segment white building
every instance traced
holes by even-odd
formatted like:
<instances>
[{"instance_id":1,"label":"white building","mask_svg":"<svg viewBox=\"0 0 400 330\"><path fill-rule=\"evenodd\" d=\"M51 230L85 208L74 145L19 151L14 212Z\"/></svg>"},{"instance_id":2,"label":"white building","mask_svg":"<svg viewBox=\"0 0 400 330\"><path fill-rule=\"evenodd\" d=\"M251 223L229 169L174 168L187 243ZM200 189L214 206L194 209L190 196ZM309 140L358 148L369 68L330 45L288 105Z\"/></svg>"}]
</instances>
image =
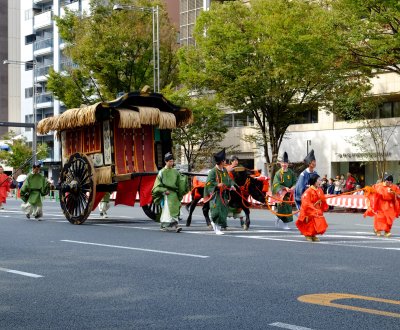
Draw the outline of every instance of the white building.
<instances>
[{"instance_id":1,"label":"white building","mask_svg":"<svg viewBox=\"0 0 400 330\"><path fill-rule=\"evenodd\" d=\"M40 121L43 118L59 114L64 110L62 104L58 101L54 99L51 93L47 91L47 75L51 67L56 71L62 70L65 65L70 65L71 61L67 59L62 55L63 43L59 35L57 26L53 18L55 16L63 16L66 7L71 10L82 12L89 9L89 0L34 0L32 1L20 1L21 5L20 9L21 25L21 55L18 61L27 62L25 69L21 70L21 121L29 123ZM50 154L48 158L44 160L45 169L48 171L48 175L57 179L60 168L60 149L59 142L55 139L53 134L37 137L37 143L46 142L49 146L50 150ZM32 142L32 133L30 129L24 129L23 132L29 142ZM35 70L32 70L32 62L36 63ZM36 108L36 118L33 118L34 108ZM36 94L34 99L33 95L34 91Z\"/></svg>"},{"instance_id":2,"label":"white building","mask_svg":"<svg viewBox=\"0 0 400 330\"><path fill-rule=\"evenodd\" d=\"M304 117L304 123L290 126L285 137L280 149L280 154L287 150L290 162L301 162L310 150L314 149L317 160L317 171L321 176L325 174L329 177L334 177L338 174L345 174L349 171L356 176L359 181L366 184L373 184L378 179L375 168L375 162L367 158L365 153L355 147L350 141L359 138L359 133L357 129L357 124L352 124L339 120L334 114L328 114L325 110L321 110ZM400 76L393 73L382 73L372 79L372 94L387 97L383 109L378 112L383 125L388 125L389 129L395 129L388 143L388 165L387 172L393 174L395 181L400 180L400 149L397 142L400 138ZM226 113L225 123L230 128L223 142L223 146L237 146L240 151L238 155L242 163L248 167L253 166L259 169L265 168L262 148L258 147L253 143L245 142L245 135L254 134L254 122L252 118L244 117L241 113ZM180 0L180 45L191 45L195 43L193 37L193 29L197 18L203 10L208 10L212 0Z\"/></svg>"},{"instance_id":3,"label":"white building","mask_svg":"<svg viewBox=\"0 0 400 330\"><path fill-rule=\"evenodd\" d=\"M368 157L351 142L360 138L357 128L358 124L350 123L339 120L333 115L321 110L318 114L318 120L314 123L290 126L281 147L281 155L284 151L288 152L290 161L299 162L303 160L309 150L314 149L317 161L317 171L321 176L326 174L330 177L334 177L338 174L345 174L349 171L367 184L373 184L379 179L375 168L376 162ZM400 150L398 142L400 141L400 76L394 73L380 73L372 79L373 86L371 91L372 95L378 95L386 99L382 108L377 112L383 126L387 126L387 130L394 130L387 143L387 155L388 165L387 172L392 174L396 183L400 176ZM370 151L375 150L370 139Z\"/></svg>"}]
</instances>

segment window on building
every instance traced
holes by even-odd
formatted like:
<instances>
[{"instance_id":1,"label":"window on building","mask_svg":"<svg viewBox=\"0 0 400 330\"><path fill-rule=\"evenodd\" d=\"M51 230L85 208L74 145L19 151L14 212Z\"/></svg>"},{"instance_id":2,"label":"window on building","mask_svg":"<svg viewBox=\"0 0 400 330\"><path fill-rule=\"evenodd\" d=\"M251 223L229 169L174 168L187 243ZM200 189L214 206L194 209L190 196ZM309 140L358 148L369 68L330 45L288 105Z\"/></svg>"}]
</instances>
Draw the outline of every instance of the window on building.
<instances>
[{"instance_id":1,"label":"window on building","mask_svg":"<svg viewBox=\"0 0 400 330\"><path fill-rule=\"evenodd\" d=\"M25 115L25 123L33 123L33 115ZM27 128L29 127L25 128L25 131L29 131L27 132L31 131L31 128Z\"/></svg>"},{"instance_id":2,"label":"window on building","mask_svg":"<svg viewBox=\"0 0 400 330\"><path fill-rule=\"evenodd\" d=\"M36 39L36 34L32 34L25 36L25 45L32 44Z\"/></svg>"},{"instance_id":3,"label":"window on building","mask_svg":"<svg viewBox=\"0 0 400 330\"><path fill-rule=\"evenodd\" d=\"M384 102L379 108L379 118L391 118L392 116L392 103L388 102Z\"/></svg>"},{"instance_id":4,"label":"window on building","mask_svg":"<svg viewBox=\"0 0 400 330\"><path fill-rule=\"evenodd\" d=\"M245 115L247 114L241 113L231 113L229 114L225 114L223 120L223 124L229 128L233 127L237 127L254 126L254 117L250 116Z\"/></svg>"},{"instance_id":5,"label":"window on building","mask_svg":"<svg viewBox=\"0 0 400 330\"><path fill-rule=\"evenodd\" d=\"M367 114L368 119L382 119L389 118L400 117L400 101L388 101L383 103L375 110L377 111L370 113L372 114ZM346 118L345 114L341 114L343 115L336 115L335 121L348 121L352 119L354 118L350 116L348 116Z\"/></svg>"},{"instance_id":6,"label":"window on building","mask_svg":"<svg viewBox=\"0 0 400 330\"><path fill-rule=\"evenodd\" d=\"M25 98L32 98L33 96L33 88L31 87L29 88L25 88Z\"/></svg>"},{"instance_id":7,"label":"window on building","mask_svg":"<svg viewBox=\"0 0 400 330\"><path fill-rule=\"evenodd\" d=\"M400 117L400 101L395 101L397 102L393 102L393 113L394 117Z\"/></svg>"},{"instance_id":8,"label":"window on building","mask_svg":"<svg viewBox=\"0 0 400 330\"><path fill-rule=\"evenodd\" d=\"M294 124L301 124L318 123L318 110L315 108L311 108L313 109L310 109L297 113L296 117L294 121Z\"/></svg>"},{"instance_id":9,"label":"window on building","mask_svg":"<svg viewBox=\"0 0 400 330\"><path fill-rule=\"evenodd\" d=\"M232 127L233 125L233 114L225 114L223 120L223 125L227 127Z\"/></svg>"},{"instance_id":10,"label":"window on building","mask_svg":"<svg viewBox=\"0 0 400 330\"><path fill-rule=\"evenodd\" d=\"M380 106L378 110L379 118L387 118L400 117L400 101L394 101L390 102L385 102Z\"/></svg>"},{"instance_id":11,"label":"window on building","mask_svg":"<svg viewBox=\"0 0 400 330\"><path fill-rule=\"evenodd\" d=\"M33 10L31 9L27 9L29 10L25 10L24 15L25 13L24 17L25 15L25 20L29 20L33 18Z\"/></svg>"},{"instance_id":12,"label":"window on building","mask_svg":"<svg viewBox=\"0 0 400 330\"><path fill-rule=\"evenodd\" d=\"M28 71L33 69L33 61L29 61L25 62L25 71Z\"/></svg>"}]
</instances>

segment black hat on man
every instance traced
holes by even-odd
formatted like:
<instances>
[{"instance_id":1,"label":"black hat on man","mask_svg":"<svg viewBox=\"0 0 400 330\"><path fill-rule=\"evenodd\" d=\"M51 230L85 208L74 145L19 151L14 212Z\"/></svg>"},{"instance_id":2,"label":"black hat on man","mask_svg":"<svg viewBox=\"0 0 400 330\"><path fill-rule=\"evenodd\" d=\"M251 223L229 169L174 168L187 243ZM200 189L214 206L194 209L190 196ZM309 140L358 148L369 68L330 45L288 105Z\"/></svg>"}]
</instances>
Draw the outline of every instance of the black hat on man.
<instances>
[{"instance_id":1,"label":"black hat on man","mask_svg":"<svg viewBox=\"0 0 400 330\"><path fill-rule=\"evenodd\" d=\"M33 163L32 167L35 168L39 167L40 168L41 167L41 163L40 162L36 162L34 163Z\"/></svg>"},{"instance_id":2,"label":"black hat on man","mask_svg":"<svg viewBox=\"0 0 400 330\"><path fill-rule=\"evenodd\" d=\"M393 176L390 174L386 174L383 179L383 181L388 181L393 182Z\"/></svg>"},{"instance_id":3,"label":"black hat on man","mask_svg":"<svg viewBox=\"0 0 400 330\"><path fill-rule=\"evenodd\" d=\"M314 173L312 174L311 175L309 179L309 182L308 183L310 186L315 184L320 176L318 174Z\"/></svg>"},{"instance_id":4,"label":"black hat on man","mask_svg":"<svg viewBox=\"0 0 400 330\"><path fill-rule=\"evenodd\" d=\"M286 151L285 151L283 155L283 157L281 161L284 163L289 163L288 155Z\"/></svg>"},{"instance_id":5,"label":"black hat on man","mask_svg":"<svg viewBox=\"0 0 400 330\"><path fill-rule=\"evenodd\" d=\"M165 154L164 159L165 162L169 161L174 159L173 154L170 152L169 152Z\"/></svg>"},{"instance_id":6,"label":"black hat on man","mask_svg":"<svg viewBox=\"0 0 400 330\"><path fill-rule=\"evenodd\" d=\"M213 155L214 157L214 159L217 164L225 160L226 160L225 148L223 149L219 152Z\"/></svg>"},{"instance_id":7,"label":"black hat on man","mask_svg":"<svg viewBox=\"0 0 400 330\"><path fill-rule=\"evenodd\" d=\"M304 161L306 164L310 164L312 161L316 160L314 153L314 150L312 149L305 158Z\"/></svg>"}]
</instances>

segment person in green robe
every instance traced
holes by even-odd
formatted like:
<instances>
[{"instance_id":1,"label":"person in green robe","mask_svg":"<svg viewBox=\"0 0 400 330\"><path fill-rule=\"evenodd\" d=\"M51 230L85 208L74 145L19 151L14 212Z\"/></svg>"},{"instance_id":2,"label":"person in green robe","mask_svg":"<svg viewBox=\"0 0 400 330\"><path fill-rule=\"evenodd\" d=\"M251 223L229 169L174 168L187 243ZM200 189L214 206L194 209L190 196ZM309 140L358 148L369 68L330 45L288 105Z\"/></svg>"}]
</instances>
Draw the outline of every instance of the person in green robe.
<instances>
[{"instance_id":1,"label":"person in green robe","mask_svg":"<svg viewBox=\"0 0 400 330\"><path fill-rule=\"evenodd\" d=\"M280 163L281 169L277 171L275 175L273 180L272 193L284 202L277 203L277 212L276 227L280 228L280 222L283 222L282 229L289 230L288 223L293 222L292 208L292 204L290 202L293 198L294 191L297 180L295 173L288 167L289 164L288 155L285 151L283 157Z\"/></svg>"},{"instance_id":2,"label":"person in green robe","mask_svg":"<svg viewBox=\"0 0 400 330\"><path fill-rule=\"evenodd\" d=\"M21 206L22 209L28 219L32 216L38 220L43 216L42 201L42 196L49 194L50 189L50 185L47 179L40 173L41 167L40 163L34 163L31 174L30 172L22 185L20 193L23 202Z\"/></svg>"},{"instance_id":3,"label":"person in green robe","mask_svg":"<svg viewBox=\"0 0 400 330\"><path fill-rule=\"evenodd\" d=\"M106 192L99 204L99 206L100 216L103 218L108 218L107 210L108 211L110 207L110 200L111 194L110 192Z\"/></svg>"},{"instance_id":4,"label":"person in green robe","mask_svg":"<svg viewBox=\"0 0 400 330\"><path fill-rule=\"evenodd\" d=\"M179 232L183 229L178 224L180 212L181 202L184 195L189 191L187 177L180 174L179 171L174 168L174 156L169 152L164 156L165 167L160 170L156 178L152 191L153 202L156 204L161 205L162 209L160 221L161 231L167 231L173 229L177 232Z\"/></svg>"},{"instance_id":5,"label":"person in green robe","mask_svg":"<svg viewBox=\"0 0 400 330\"><path fill-rule=\"evenodd\" d=\"M228 202L229 204L229 190L234 189L234 182L230 177L225 167L226 157L224 148L223 150L214 155L215 163L216 163L215 167L210 170L206 182L204 192L204 202L209 201L210 205L210 212L211 224L214 230L217 235L224 235L220 228L225 228L227 225L227 217L229 209Z\"/></svg>"}]
</instances>

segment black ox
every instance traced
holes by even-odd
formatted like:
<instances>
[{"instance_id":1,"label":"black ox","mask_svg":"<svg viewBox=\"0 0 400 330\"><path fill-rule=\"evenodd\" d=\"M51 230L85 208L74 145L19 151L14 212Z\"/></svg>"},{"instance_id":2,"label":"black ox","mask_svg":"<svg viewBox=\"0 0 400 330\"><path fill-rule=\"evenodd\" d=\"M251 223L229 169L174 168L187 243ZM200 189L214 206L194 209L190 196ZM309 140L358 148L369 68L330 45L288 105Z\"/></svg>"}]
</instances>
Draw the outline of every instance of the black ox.
<instances>
[{"instance_id":1,"label":"black ox","mask_svg":"<svg viewBox=\"0 0 400 330\"><path fill-rule=\"evenodd\" d=\"M241 225L246 231L250 226L250 209L251 203L247 201L249 196L262 203L265 203L266 199L266 192L263 193L264 181L251 176L251 171L241 167L233 168L233 174L236 185L236 191L230 191L229 208L243 209L246 219L241 221ZM192 215L198 203L203 196L204 192L204 187L195 187L192 191L192 202L185 207L188 209L189 215L186 222L186 226L191 226ZM211 221L209 215L209 202L203 204L202 210L208 226L211 226Z\"/></svg>"}]
</instances>

